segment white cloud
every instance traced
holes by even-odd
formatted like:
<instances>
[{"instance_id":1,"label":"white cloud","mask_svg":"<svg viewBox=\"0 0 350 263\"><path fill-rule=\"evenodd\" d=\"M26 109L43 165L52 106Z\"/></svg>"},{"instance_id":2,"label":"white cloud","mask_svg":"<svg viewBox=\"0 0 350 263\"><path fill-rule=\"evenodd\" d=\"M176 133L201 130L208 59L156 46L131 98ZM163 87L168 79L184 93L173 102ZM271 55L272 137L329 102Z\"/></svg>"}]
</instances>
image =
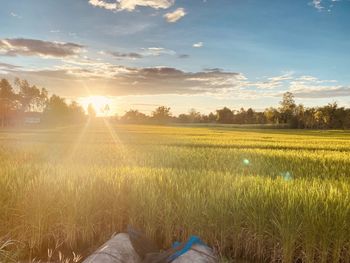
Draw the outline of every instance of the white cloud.
<instances>
[{"instance_id":1,"label":"white cloud","mask_svg":"<svg viewBox=\"0 0 350 263\"><path fill-rule=\"evenodd\" d=\"M89 3L94 6L102 8L109 10L124 10L131 11L135 10L138 6L143 7L148 7L156 9L166 9L170 7L174 4L175 0L117 0L114 2L108 2L105 0L89 0Z\"/></svg>"},{"instance_id":2,"label":"white cloud","mask_svg":"<svg viewBox=\"0 0 350 263\"><path fill-rule=\"evenodd\" d=\"M10 14L12 17L21 18L23 18L21 16L13 12L10 12Z\"/></svg>"},{"instance_id":3,"label":"white cloud","mask_svg":"<svg viewBox=\"0 0 350 263\"><path fill-rule=\"evenodd\" d=\"M322 0L313 0L312 3L312 4L316 9L321 11L322 10L325 8L322 6Z\"/></svg>"},{"instance_id":4,"label":"white cloud","mask_svg":"<svg viewBox=\"0 0 350 263\"><path fill-rule=\"evenodd\" d=\"M192 47L196 48L200 48L204 46L203 42L199 42L192 45L194 46Z\"/></svg>"},{"instance_id":5,"label":"white cloud","mask_svg":"<svg viewBox=\"0 0 350 263\"><path fill-rule=\"evenodd\" d=\"M147 56L152 56L169 55L175 55L176 53L175 51L161 47L151 47L147 48L142 48L142 55Z\"/></svg>"},{"instance_id":6,"label":"white cloud","mask_svg":"<svg viewBox=\"0 0 350 263\"><path fill-rule=\"evenodd\" d=\"M326 11L331 12L332 8L334 8L335 4L342 1L343 0L312 0L309 4L311 5L319 11Z\"/></svg>"},{"instance_id":7,"label":"white cloud","mask_svg":"<svg viewBox=\"0 0 350 263\"><path fill-rule=\"evenodd\" d=\"M170 12L165 14L164 17L167 21L167 22L172 23L176 22L186 15L187 14L184 8L179 8L175 10L176 11Z\"/></svg>"},{"instance_id":8,"label":"white cloud","mask_svg":"<svg viewBox=\"0 0 350 263\"><path fill-rule=\"evenodd\" d=\"M94 6L102 8L109 10L116 10L117 8L117 3L110 3L106 2L103 0L89 0L89 3Z\"/></svg>"},{"instance_id":9,"label":"white cloud","mask_svg":"<svg viewBox=\"0 0 350 263\"><path fill-rule=\"evenodd\" d=\"M289 91L293 93L297 98L322 98L343 97L350 96L350 87L337 84L337 81L333 80L321 80L313 76L309 76L302 76L295 78L289 82Z\"/></svg>"}]
</instances>

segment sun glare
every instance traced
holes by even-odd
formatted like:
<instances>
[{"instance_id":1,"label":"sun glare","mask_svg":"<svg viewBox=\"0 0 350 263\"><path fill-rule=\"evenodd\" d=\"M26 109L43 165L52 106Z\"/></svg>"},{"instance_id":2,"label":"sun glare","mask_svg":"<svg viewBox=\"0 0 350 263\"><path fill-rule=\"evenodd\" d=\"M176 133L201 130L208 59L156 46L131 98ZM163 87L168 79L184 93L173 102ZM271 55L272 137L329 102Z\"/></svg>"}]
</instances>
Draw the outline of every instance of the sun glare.
<instances>
[{"instance_id":1,"label":"sun glare","mask_svg":"<svg viewBox=\"0 0 350 263\"><path fill-rule=\"evenodd\" d=\"M97 116L102 116L109 115L112 101L110 98L103 96L91 96L87 97L80 98L79 101L86 111L87 111L89 105L91 104L95 110Z\"/></svg>"}]
</instances>

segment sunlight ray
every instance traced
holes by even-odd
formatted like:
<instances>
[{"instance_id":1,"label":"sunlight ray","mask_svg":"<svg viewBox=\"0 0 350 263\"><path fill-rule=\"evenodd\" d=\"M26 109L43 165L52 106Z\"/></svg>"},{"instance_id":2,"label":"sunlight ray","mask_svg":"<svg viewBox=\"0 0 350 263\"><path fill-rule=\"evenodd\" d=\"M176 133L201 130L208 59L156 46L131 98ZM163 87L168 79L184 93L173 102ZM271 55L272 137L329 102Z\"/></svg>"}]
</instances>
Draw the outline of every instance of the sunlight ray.
<instances>
[{"instance_id":1,"label":"sunlight ray","mask_svg":"<svg viewBox=\"0 0 350 263\"><path fill-rule=\"evenodd\" d=\"M69 155L67 157L67 161L73 160L72 159L76 153L78 149L81 144L82 140L85 135L87 130L90 125L91 121L90 117L85 123L79 134L79 135L76 140Z\"/></svg>"},{"instance_id":2,"label":"sunlight ray","mask_svg":"<svg viewBox=\"0 0 350 263\"><path fill-rule=\"evenodd\" d=\"M109 132L110 135L112 139L115 144L116 145L122 147L120 148L124 148L123 142L122 142L117 134L110 123L106 118L103 118L104 123Z\"/></svg>"},{"instance_id":3,"label":"sunlight ray","mask_svg":"<svg viewBox=\"0 0 350 263\"><path fill-rule=\"evenodd\" d=\"M128 152L124 144L117 134L115 130L107 118L103 118L104 123L108 130L111 137L114 143L114 150L123 152L124 157L126 157L127 161L132 164L133 164L137 163L132 159L130 154L128 154Z\"/></svg>"}]
</instances>

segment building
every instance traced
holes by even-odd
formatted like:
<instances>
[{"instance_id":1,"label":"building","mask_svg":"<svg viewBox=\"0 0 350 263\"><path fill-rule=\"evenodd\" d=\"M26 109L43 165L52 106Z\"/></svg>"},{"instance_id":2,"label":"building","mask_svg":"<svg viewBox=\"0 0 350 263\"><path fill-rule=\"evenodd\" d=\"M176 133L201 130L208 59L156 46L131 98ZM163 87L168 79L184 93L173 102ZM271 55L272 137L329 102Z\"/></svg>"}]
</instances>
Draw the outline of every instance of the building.
<instances>
[{"instance_id":1,"label":"building","mask_svg":"<svg viewBox=\"0 0 350 263\"><path fill-rule=\"evenodd\" d=\"M25 125L37 125L41 123L42 119L42 113L38 112L26 112L25 111L23 120Z\"/></svg>"}]
</instances>

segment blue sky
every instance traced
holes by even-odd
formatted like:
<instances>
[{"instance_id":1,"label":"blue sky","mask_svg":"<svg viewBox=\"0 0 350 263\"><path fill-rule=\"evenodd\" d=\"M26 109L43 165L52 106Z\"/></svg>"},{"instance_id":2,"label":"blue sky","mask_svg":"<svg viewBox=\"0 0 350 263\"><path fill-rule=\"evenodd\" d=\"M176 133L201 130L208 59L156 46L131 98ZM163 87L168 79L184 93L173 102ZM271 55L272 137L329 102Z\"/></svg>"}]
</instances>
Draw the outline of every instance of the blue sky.
<instances>
[{"instance_id":1,"label":"blue sky","mask_svg":"<svg viewBox=\"0 0 350 263\"><path fill-rule=\"evenodd\" d=\"M1 1L0 16L0 74L11 79L16 76L28 79L33 83L45 87L51 92L73 99L94 95L109 96L115 112L121 113L128 108L137 108L146 112L158 105L169 105L175 114L194 108L207 113L225 105L232 108L251 107L261 110L266 107L277 105L283 92L292 90L298 102L313 106L335 101L344 106L350 106L350 54L350 0L297 0L293 1L279 0L262 1L258 0L106 0L18 0L14 1Z\"/></svg>"}]
</instances>

